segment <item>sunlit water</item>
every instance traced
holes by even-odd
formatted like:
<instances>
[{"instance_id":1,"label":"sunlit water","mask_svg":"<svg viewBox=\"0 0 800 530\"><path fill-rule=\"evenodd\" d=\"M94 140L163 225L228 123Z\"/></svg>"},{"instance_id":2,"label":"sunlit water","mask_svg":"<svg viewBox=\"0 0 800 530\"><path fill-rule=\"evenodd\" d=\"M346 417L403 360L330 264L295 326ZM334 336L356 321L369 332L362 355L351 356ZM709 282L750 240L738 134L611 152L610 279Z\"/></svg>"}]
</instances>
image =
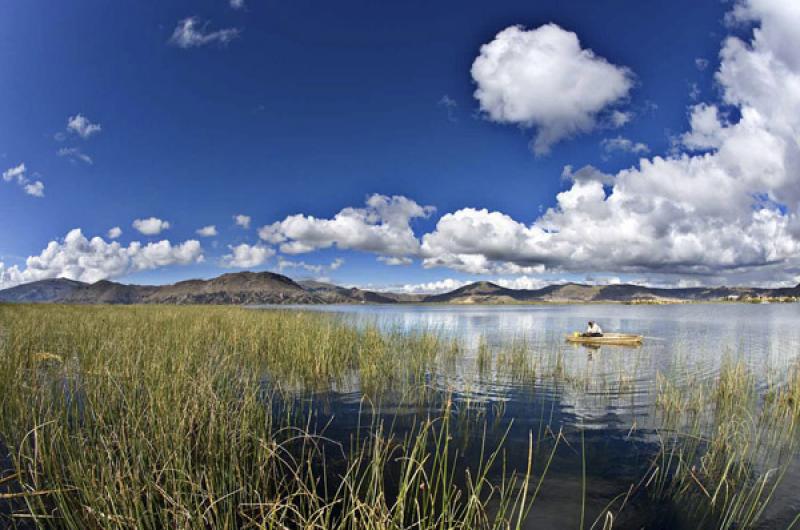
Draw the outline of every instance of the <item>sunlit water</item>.
<instances>
[{"instance_id":1,"label":"sunlit water","mask_svg":"<svg viewBox=\"0 0 800 530\"><path fill-rule=\"evenodd\" d=\"M721 364L727 359L743 360L755 375L759 388L781 381L800 353L800 304L614 305L449 306L385 305L302 306L294 309L333 312L358 325L376 325L385 330L428 331L459 339L466 346L466 355L446 374L431 374L431 385L445 387L460 403L481 401L495 418L487 435L493 441L508 431L505 445L511 466L524 467L530 432L539 437L544 430L563 431L567 441L559 450L528 524L530 528L579 528L584 482L586 486L584 518L587 529L609 501L641 478L656 448L654 405L657 373L665 374L681 385L692 385L716 378ZM520 382L492 363L486 374L476 372L478 343L486 340L495 356L502 347L523 341L531 352L562 366L566 379L540 378ZM361 396L356 383L326 394L319 415L330 421L329 433L343 438L358 425ZM796 458L763 520L763 528L785 528L800 510L800 463ZM638 333L646 336L643 345L636 348L608 346L593 348L565 343L565 334L584 329L588 320L597 320L606 331ZM652 507L641 499L622 512L614 528L687 528L671 507ZM416 408L382 404L400 426L420 414ZM586 457L586 481L582 481L582 454Z\"/></svg>"}]
</instances>

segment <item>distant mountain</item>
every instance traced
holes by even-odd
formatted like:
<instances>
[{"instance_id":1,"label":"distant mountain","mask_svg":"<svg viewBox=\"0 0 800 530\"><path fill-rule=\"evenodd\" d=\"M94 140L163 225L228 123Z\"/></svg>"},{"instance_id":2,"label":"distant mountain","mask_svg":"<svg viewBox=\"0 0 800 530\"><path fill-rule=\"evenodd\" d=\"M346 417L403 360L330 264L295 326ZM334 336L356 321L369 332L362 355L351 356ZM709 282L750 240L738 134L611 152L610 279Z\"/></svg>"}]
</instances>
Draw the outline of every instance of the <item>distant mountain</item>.
<instances>
[{"instance_id":1,"label":"distant mountain","mask_svg":"<svg viewBox=\"0 0 800 530\"><path fill-rule=\"evenodd\" d=\"M307 290L322 299L327 303L411 303L420 302L425 299L425 295L413 294L402 294L387 292L378 292L360 289L352 287L348 288L328 283L311 280L306 280L297 282Z\"/></svg>"},{"instance_id":2,"label":"distant mountain","mask_svg":"<svg viewBox=\"0 0 800 530\"><path fill-rule=\"evenodd\" d=\"M446 293L426 296L423 302L440 303L472 304L481 303L505 303L523 301L525 291L515 290L502 287L490 282L482 281L467 285Z\"/></svg>"},{"instance_id":3,"label":"distant mountain","mask_svg":"<svg viewBox=\"0 0 800 530\"><path fill-rule=\"evenodd\" d=\"M67 279L47 279L17 286L0 291L0 301L7 302L51 302L66 299L74 292L87 286L85 283Z\"/></svg>"},{"instance_id":4,"label":"distant mountain","mask_svg":"<svg viewBox=\"0 0 800 530\"><path fill-rule=\"evenodd\" d=\"M689 302L734 299L800 297L800 285L793 288L770 289L764 288L719 287L715 288L653 288L629 284L607 285L589 285L572 283L553 285L534 290L520 290L505 288L489 282L476 282L447 293L425 297L424 302L431 302L461 304L484 303L523 303L548 302L553 303L586 302L623 302L627 303L670 302Z\"/></svg>"},{"instance_id":5,"label":"distant mountain","mask_svg":"<svg viewBox=\"0 0 800 530\"><path fill-rule=\"evenodd\" d=\"M63 279L35 282L0 291L0 301L15 302L29 302L134 304L139 303L182 304L305 304L325 302L286 276L267 272L242 272L227 274L208 280L189 280L170 285L154 286L127 285L103 280L92 284Z\"/></svg>"},{"instance_id":6,"label":"distant mountain","mask_svg":"<svg viewBox=\"0 0 800 530\"><path fill-rule=\"evenodd\" d=\"M346 288L327 283L307 280L298 282L306 291L313 294L326 303L394 303L397 301L390 296L380 293L354 288Z\"/></svg>"},{"instance_id":7,"label":"distant mountain","mask_svg":"<svg viewBox=\"0 0 800 530\"><path fill-rule=\"evenodd\" d=\"M66 279L49 279L26 284L0 291L0 302L100 304L218 304L241 305L270 304L379 304L412 303L475 304L616 302L631 303L649 303L769 298L800 297L800 287L774 289L729 287L664 289L622 284L601 286L571 283L552 285L533 290L522 290L506 288L490 282L476 282L446 293L431 295L398 294L343 287L318 281L295 281L283 275L267 272L239 272L226 274L207 280L191 280L160 286L128 285L104 280L92 284Z\"/></svg>"}]
</instances>

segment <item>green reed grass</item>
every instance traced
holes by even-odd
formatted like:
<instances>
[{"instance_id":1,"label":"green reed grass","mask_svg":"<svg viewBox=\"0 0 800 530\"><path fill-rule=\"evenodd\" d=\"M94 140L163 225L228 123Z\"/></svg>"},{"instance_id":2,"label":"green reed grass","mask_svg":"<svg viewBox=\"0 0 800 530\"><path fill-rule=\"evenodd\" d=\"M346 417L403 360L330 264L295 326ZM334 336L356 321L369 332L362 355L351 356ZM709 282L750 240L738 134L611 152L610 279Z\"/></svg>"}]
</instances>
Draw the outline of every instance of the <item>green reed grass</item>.
<instances>
[{"instance_id":1,"label":"green reed grass","mask_svg":"<svg viewBox=\"0 0 800 530\"><path fill-rule=\"evenodd\" d=\"M452 364L463 348L431 334L380 333L374 326L359 330L325 315L215 307L77 307L0 305L0 439L12 454L17 494L27 508L15 516L43 528L382 528L518 528L532 503L527 484L533 479L530 464L525 474L509 471L493 482L488 476L500 463L500 447L487 447L474 467L464 467L452 442L451 422L458 415L450 401L400 434L373 413L371 424L354 432L349 448L325 437L325 428L314 424L313 414L297 404L297 396L356 385L369 403L394 388L412 395L441 364Z\"/></svg>"},{"instance_id":2,"label":"green reed grass","mask_svg":"<svg viewBox=\"0 0 800 530\"><path fill-rule=\"evenodd\" d=\"M738 529L755 527L777 488L788 466L787 456L794 452L798 417L792 396L800 396L800 381L794 374L782 388L768 391L765 399L759 400L754 377L743 362L728 357L723 360L717 380L709 384L693 382L679 386L659 375L657 405L662 415L661 450L655 459L647 482L652 496L680 505L698 528Z\"/></svg>"},{"instance_id":3,"label":"green reed grass","mask_svg":"<svg viewBox=\"0 0 800 530\"><path fill-rule=\"evenodd\" d=\"M228 307L96 307L0 305L0 440L12 455L14 500L25 503L16 516L41 528L304 528L379 529L520 528L536 516L530 512L564 435L542 400L537 432L530 437L525 471L508 468L502 444L487 446L487 429L503 429L504 401L486 404L479 389L490 377L533 388L543 384L613 402L632 392L640 359L632 352L597 354L597 366L576 367L574 350L534 351L524 339L491 348L484 337L476 347L475 380L463 379L462 398L455 402L433 377L459 367L467 348L460 342L435 333L379 330L375 325L353 326L332 316L305 312L257 311ZM800 411L800 368L795 367L786 379L761 393L745 363L727 358L714 381L696 381L691 374L656 378L657 426L645 435L659 440L660 449L641 481L618 494L599 515L585 513L590 466L582 430L580 447L570 448L581 461L581 524L610 529L636 493L645 490L654 502L674 505L699 528L754 528L773 495L793 451ZM323 402L328 391L360 392L368 424L356 427L347 442L330 440L308 402ZM399 429L379 413L382 401L405 404L416 411L414 422ZM467 445L483 439L478 460L464 461ZM602 370L615 374L610 383L596 376Z\"/></svg>"}]
</instances>

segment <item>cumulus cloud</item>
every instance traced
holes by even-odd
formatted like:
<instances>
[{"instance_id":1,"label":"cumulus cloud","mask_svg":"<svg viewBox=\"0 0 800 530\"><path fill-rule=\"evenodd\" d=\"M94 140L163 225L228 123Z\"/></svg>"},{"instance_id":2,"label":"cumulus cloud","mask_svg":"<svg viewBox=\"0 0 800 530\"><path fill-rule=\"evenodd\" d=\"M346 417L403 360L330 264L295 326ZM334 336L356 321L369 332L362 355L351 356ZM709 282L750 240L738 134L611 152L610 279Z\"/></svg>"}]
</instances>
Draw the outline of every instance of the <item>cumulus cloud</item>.
<instances>
[{"instance_id":1,"label":"cumulus cloud","mask_svg":"<svg viewBox=\"0 0 800 530\"><path fill-rule=\"evenodd\" d=\"M66 147L61 147L57 152L57 156L64 157L74 162L79 161L83 162L89 165L93 165L93 159L88 155L82 152L79 148L75 147L70 148Z\"/></svg>"},{"instance_id":2,"label":"cumulus cloud","mask_svg":"<svg viewBox=\"0 0 800 530\"><path fill-rule=\"evenodd\" d=\"M27 194L39 198L44 197L44 185L40 180L32 181L27 178L27 169L24 163L20 163L19 165L9 168L2 173L2 178L4 182L14 182Z\"/></svg>"},{"instance_id":3,"label":"cumulus cloud","mask_svg":"<svg viewBox=\"0 0 800 530\"><path fill-rule=\"evenodd\" d=\"M2 177L5 182L9 182L13 180L17 180L19 182L23 182L25 178L26 168L25 163L21 163L14 167L8 169L3 172Z\"/></svg>"},{"instance_id":4,"label":"cumulus cloud","mask_svg":"<svg viewBox=\"0 0 800 530\"><path fill-rule=\"evenodd\" d=\"M382 287L375 290L386 292L391 292L407 294L437 294L450 291L471 283L470 281L459 280L448 278L441 280L412 284L414 283Z\"/></svg>"},{"instance_id":5,"label":"cumulus cloud","mask_svg":"<svg viewBox=\"0 0 800 530\"><path fill-rule=\"evenodd\" d=\"M346 262L341 258L336 258L328 264L310 264L303 261L299 261L289 260L281 256L278 260L277 269L282 273L287 270L303 270L317 275L338 270Z\"/></svg>"},{"instance_id":6,"label":"cumulus cloud","mask_svg":"<svg viewBox=\"0 0 800 530\"><path fill-rule=\"evenodd\" d=\"M683 145L693 150L717 149L722 143L723 138L729 130L722 121L719 111L716 105L702 103L692 107L690 117L690 131L682 135L682 141Z\"/></svg>"},{"instance_id":7,"label":"cumulus cloud","mask_svg":"<svg viewBox=\"0 0 800 530\"><path fill-rule=\"evenodd\" d=\"M526 30L520 26L509 27L497 34L493 41L481 47L479 56L473 62L471 73L477 88L474 94L482 110L492 121L515 124L537 129L531 146L537 155L547 154L554 143L573 135L590 131L597 125L598 115L610 106L626 98L633 84L633 76L629 69L612 64L589 49L582 49L577 34L565 30L555 24L547 24L536 29ZM630 117L619 113L610 119L618 126L627 122Z\"/></svg>"},{"instance_id":8,"label":"cumulus cloud","mask_svg":"<svg viewBox=\"0 0 800 530\"><path fill-rule=\"evenodd\" d=\"M404 266L413 264L413 259L409 257L403 256L379 256L377 259L387 265L392 266Z\"/></svg>"},{"instance_id":9,"label":"cumulus cloud","mask_svg":"<svg viewBox=\"0 0 800 530\"><path fill-rule=\"evenodd\" d=\"M0 264L0 288L7 288L18 284L53 278L65 278L92 283L103 279L114 278L145 270L174 265L184 265L201 261L203 257L202 249L198 241L191 239L175 246L166 240L143 245L139 242L133 242L126 247L116 242L108 242L99 237L86 238L80 229L76 228L68 232L63 241L51 241L39 255L28 257L23 268L16 266L7 268Z\"/></svg>"},{"instance_id":10,"label":"cumulus cloud","mask_svg":"<svg viewBox=\"0 0 800 530\"><path fill-rule=\"evenodd\" d=\"M551 284L555 283L538 277L522 276L513 278L498 278L493 282L500 286L509 289L524 290L533 290L540 289Z\"/></svg>"},{"instance_id":11,"label":"cumulus cloud","mask_svg":"<svg viewBox=\"0 0 800 530\"><path fill-rule=\"evenodd\" d=\"M441 280L412 284L407 284L383 287L375 290L411 294L437 294L451 291L473 283L473 280L459 280L451 278ZM518 290L536 290L550 285L565 284L568 280L560 279L556 280L524 275L510 278L504 277L493 278L488 281L501 287ZM583 283L591 284L606 285L620 282L619 278L605 278L597 281L587 278Z\"/></svg>"},{"instance_id":12,"label":"cumulus cloud","mask_svg":"<svg viewBox=\"0 0 800 530\"><path fill-rule=\"evenodd\" d=\"M208 225L196 230L196 233L202 237L212 237L217 236L218 233L215 225Z\"/></svg>"},{"instance_id":13,"label":"cumulus cloud","mask_svg":"<svg viewBox=\"0 0 800 530\"><path fill-rule=\"evenodd\" d=\"M448 292L470 284L474 282L473 280L462 280L450 278L428 282L403 284L377 288L376 291L401 293L406 294L436 294ZM501 277L490 280L493 283L502 287L510 289L525 289L529 290L538 289L554 283L566 283L563 281L555 282L546 280L541 278L525 276L520 276L513 278L505 278Z\"/></svg>"},{"instance_id":14,"label":"cumulus cloud","mask_svg":"<svg viewBox=\"0 0 800 530\"><path fill-rule=\"evenodd\" d=\"M591 165L587 165L574 172L572 165L567 165L563 168L561 176L563 181L577 182L596 181L606 185L611 185L614 181L614 176L603 172Z\"/></svg>"},{"instance_id":15,"label":"cumulus cloud","mask_svg":"<svg viewBox=\"0 0 800 530\"><path fill-rule=\"evenodd\" d=\"M151 217L146 219L137 219L133 221L132 225L134 229L145 235L158 235L163 231L170 228L170 222L162 220L155 217Z\"/></svg>"},{"instance_id":16,"label":"cumulus cloud","mask_svg":"<svg viewBox=\"0 0 800 530\"><path fill-rule=\"evenodd\" d=\"M329 219L299 214L260 228L259 237L288 255L335 247L375 253L386 263L403 263L416 257L426 268L443 267L470 274L530 277L547 274L599 272L609 276L642 277L655 284L669 280L669 285L740 283L790 284L800 273L800 92L800 10L794 2L776 0L738 0L731 17L754 25L748 40L733 36L724 40L716 79L721 100L691 106L687 130L668 154L641 158L636 166L608 175L591 166L563 169L564 190L557 194L552 207L520 219L499 211L470 207L442 214L433 230L419 237L411 227L413 219L430 216L434 210L407 197L372 195L363 208L345 208ZM631 74L581 49L576 37L552 24L529 32L517 27L506 29L484 48L473 66L481 107L492 119L539 127L537 141L544 142L593 126L607 104L627 96ZM599 101L594 93L587 96L595 104L577 105L586 121L577 118L575 127L565 126L557 103L551 117L527 96L547 93L535 83L541 73L526 66L530 62L549 67L558 80L565 54L570 72L584 62L588 72L574 72L575 79L592 79L602 71L615 80L616 92L601 83L594 91L608 94ZM610 150L624 149L644 155L645 147L620 136L605 143ZM570 109L576 95L566 91L562 98Z\"/></svg>"},{"instance_id":17,"label":"cumulus cloud","mask_svg":"<svg viewBox=\"0 0 800 530\"><path fill-rule=\"evenodd\" d=\"M238 214L233 217L236 224L237 225L245 229L249 229L251 222L251 217L247 215L242 214Z\"/></svg>"},{"instance_id":18,"label":"cumulus cloud","mask_svg":"<svg viewBox=\"0 0 800 530\"><path fill-rule=\"evenodd\" d=\"M607 138L602 140L601 144L606 153L621 152L637 154L645 154L650 151L649 147L645 144L641 142L635 142L627 138L620 136L612 138Z\"/></svg>"},{"instance_id":19,"label":"cumulus cloud","mask_svg":"<svg viewBox=\"0 0 800 530\"><path fill-rule=\"evenodd\" d=\"M737 107L736 121L724 120L716 105L706 104L692 107L689 131L680 138L689 151L642 159L638 165L613 176L608 192L598 179L574 179L570 187L556 196L556 205L531 222L519 221L501 212L467 208L442 216L433 232L424 235L421 250L425 267L444 266L462 270L491 271L494 264L543 265L549 270L595 270L727 276L734 274L796 274L800 264L800 143L800 36L795 29L800 23L800 11L794 2L771 0L749 0L736 3L734 18L757 23L749 42L730 36L723 45L717 78L725 105Z\"/></svg>"},{"instance_id":20,"label":"cumulus cloud","mask_svg":"<svg viewBox=\"0 0 800 530\"><path fill-rule=\"evenodd\" d=\"M79 113L77 115L68 117L67 126L67 131L73 133L77 134L84 139L98 133L103 129L99 123L93 123L86 117Z\"/></svg>"},{"instance_id":21,"label":"cumulus cloud","mask_svg":"<svg viewBox=\"0 0 800 530\"><path fill-rule=\"evenodd\" d=\"M122 234L122 230L119 226L115 226L108 230L107 235L108 239L115 239L119 238Z\"/></svg>"},{"instance_id":22,"label":"cumulus cloud","mask_svg":"<svg viewBox=\"0 0 800 530\"><path fill-rule=\"evenodd\" d=\"M435 209L430 206L421 206L414 201L402 196L391 197L375 194L368 197L364 208L344 208L331 219L321 219L301 214L289 216L283 220L260 228L259 233L261 239L273 244L279 244L281 252L288 254L298 254L335 246L341 249L350 249L370 252L389 257L399 257L416 254L419 248L419 243L410 225L412 219L429 217Z\"/></svg>"},{"instance_id":23,"label":"cumulus cloud","mask_svg":"<svg viewBox=\"0 0 800 530\"><path fill-rule=\"evenodd\" d=\"M199 17L191 16L179 21L168 43L184 49L203 46L216 43L223 46L228 44L232 40L239 36L240 30L236 28L229 28L212 31L208 30L209 23L200 21Z\"/></svg>"},{"instance_id":24,"label":"cumulus cloud","mask_svg":"<svg viewBox=\"0 0 800 530\"><path fill-rule=\"evenodd\" d=\"M27 183L23 187L24 191L28 194L38 198L44 197L44 184L40 181L36 181Z\"/></svg>"},{"instance_id":25,"label":"cumulus cloud","mask_svg":"<svg viewBox=\"0 0 800 530\"><path fill-rule=\"evenodd\" d=\"M261 265L274 255L275 251L271 248L260 245L249 245L244 243L234 246L228 246L232 252L222 257L222 265L226 267L241 268L252 268Z\"/></svg>"},{"instance_id":26,"label":"cumulus cloud","mask_svg":"<svg viewBox=\"0 0 800 530\"><path fill-rule=\"evenodd\" d=\"M7 267L4 262L0 262L0 289L5 289L25 282L22 272L17 266L13 266Z\"/></svg>"},{"instance_id":27,"label":"cumulus cloud","mask_svg":"<svg viewBox=\"0 0 800 530\"><path fill-rule=\"evenodd\" d=\"M627 111L613 110L610 115L610 122L613 127L618 128L623 126L628 123L632 120L634 116L632 112Z\"/></svg>"}]
</instances>

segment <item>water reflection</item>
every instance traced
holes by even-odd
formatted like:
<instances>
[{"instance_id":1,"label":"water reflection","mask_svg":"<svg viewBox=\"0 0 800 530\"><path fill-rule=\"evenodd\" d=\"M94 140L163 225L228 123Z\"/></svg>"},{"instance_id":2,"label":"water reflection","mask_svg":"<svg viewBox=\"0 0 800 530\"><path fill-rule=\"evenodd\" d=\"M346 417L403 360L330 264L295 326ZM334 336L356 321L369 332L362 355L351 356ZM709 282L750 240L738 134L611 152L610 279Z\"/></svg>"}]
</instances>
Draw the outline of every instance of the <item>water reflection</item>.
<instances>
[{"instance_id":1,"label":"water reflection","mask_svg":"<svg viewBox=\"0 0 800 530\"><path fill-rule=\"evenodd\" d=\"M695 384L715 378L725 357L742 358L756 375L759 385L782 380L790 363L800 354L800 304L751 305L745 304L710 304L650 306L598 305L464 306L389 305L383 306L301 306L297 309L338 313L358 325L373 324L387 330L431 331L460 339L467 349L465 358L445 384L457 390L509 400L508 390L528 383L515 382L508 374L498 373L495 361L491 374L474 374L479 341L487 341L496 362L499 348L515 342L524 343L533 355L560 365L568 381L558 390L562 408L572 411L581 424L602 428L610 413L619 417L614 420L624 425L636 421L639 426L647 426L646 409L653 404L656 372L667 374L679 381ZM565 335L583 328L588 320L598 320L606 331L643 334L646 338L640 347L572 345L564 341ZM536 381L541 391L553 391L546 381Z\"/></svg>"},{"instance_id":2,"label":"water reflection","mask_svg":"<svg viewBox=\"0 0 800 530\"><path fill-rule=\"evenodd\" d=\"M524 465L529 433L562 432L567 444L560 448L548 482L552 487L537 506L536 528L548 527L545 520L564 527L564 513L574 514L580 502L580 469L576 469L576 455L584 451L592 465L589 498L599 506L640 478L657 446L658 417L654 414L658 373L665 374L678 385L688 387L715 380L726 357L743 361L755 376L758 387L782 382L800 352L800 305L701 304L664 306L591 305L525 306L301 306L295 309L337 313L357 326L374 325L385 330L430 331L460 340L467 351L455 366L430 375L429 385L442 394L451 395L457 406L466 408L477 402L498 418L490 438L505 435L510 464ZM361 397L356 378L325 396L321 421L339 418L329 425L345 439L360 415ZM584 328L588 320L598 320L604 330L645 335L644 343L637 347L566 344L565 335ZM792 492L800 482L796 464L788 475L794 482L781 489L769 511L769 521L786 522L797 513ZM411 421L428 411L384 395L382 412L388 421ZM652 526L655 522L681 527L666 514L633 509L628 522L618 521L614 528ZM491 353L491 360L481 359L481 343ZM510 352L515 344L523 347L517 358Z\"/></svg>"}]
</instances>

